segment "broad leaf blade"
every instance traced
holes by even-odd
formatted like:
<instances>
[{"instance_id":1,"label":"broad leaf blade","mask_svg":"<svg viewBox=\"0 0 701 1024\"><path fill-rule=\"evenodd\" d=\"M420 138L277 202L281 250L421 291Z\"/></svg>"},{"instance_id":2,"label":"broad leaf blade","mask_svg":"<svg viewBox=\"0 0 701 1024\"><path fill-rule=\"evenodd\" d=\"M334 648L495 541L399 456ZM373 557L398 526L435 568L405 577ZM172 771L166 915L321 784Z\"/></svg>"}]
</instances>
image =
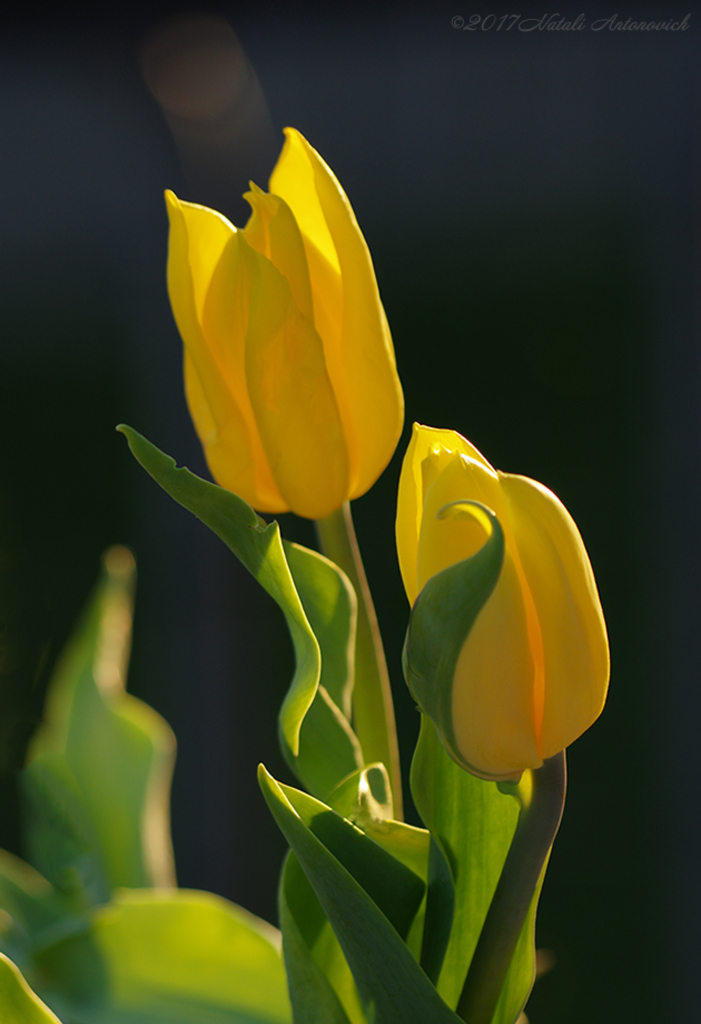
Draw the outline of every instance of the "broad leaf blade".
<instances>
[{"instance_id":1,"label":"broad leaf blade","mask_svg":"<svg viewBox=\"0 0 701 1024\"><path fill-rule=\"evenodd\" d=\"M357 770L362 761L362 752L356 737L348 721L322 685L319 685L314 699L301 724L299 750L297 757L287 757L290 765L299 779L310 792L326 802L330 793L343 778Z\"/></svg>"},{"instance_id":2,"label":"broad leaf blade","mask_svg":"<svg viewBox=\"0 0 701 1024\"><path fill-rule=\"evenodd\" d=\"M325 844L331 837L331 827L321 839L306 824L288 797L290 791L279 786L261 767L259 773L260 784L271 811L295 853L333 927L356 982L369 1020L376 1024L457 1024L459 1018L447 1007L414 959L394 927L350 872ZM335 852L346 855L349 847L345 846ZM328 819L322 818L323 827L328 824Z\"/></svg>"},{"instance_id":3,"label":"broad leaf blade","mask_svg":"<svg viewBox=\"0 0 701 1024\"><path fill-rule=\"evenodd\" d=\"M42 977L42 994L62 1017L79 1024L289 1024L291 1017L284 968L279 950L279 932L250 914L212 894L180 890L122 890L108 906L94 910L89 934L58 942L38 956L38 977Z\"/></svg>"},{"instance_id":4,"label":"broad leaf blade","mask_svg":"<svg viewBox=\"0 0 701 1024\"><path fill-rule=\"evenodd\" d=\"M89 816L81 789L64 753L47 750L38 755L20 776L25 802L25 841L31 863L64 897L83 911L94 904L108 902L110 889L98 836Z\"/></svg>"},{"instance_id":5,"label":"broad leaf blade","mask_svg":"<svg viewBox=\"0 0 701 1024\"><path fill-rule=\"evenodd\" d=\"M50 884L44 877L23 861L4 850L0 850L0 906L2 921L0 929L0 949L22 968L31 956L33 950L54 941L62 935L74 933L84 927L84 918L75 903L67 899Z\"/></svg>"},{"instance_id":6,"label":"broad leaf blade","mask_svg":"<svg viewBox=\"0 0 701 1024\"><path fill-rule=\"evenodd\" d=\"M357 609L355 594L345 574L327 558L302 546L285 542L284 548L293 580L312 630L321 648L321 675L317 694L302 723L300 735L299 752L292 766L298 777L309 791L324 801L340 780L362 767L363 755L350 723L351 703L354 669L355 636Z\"/></svg>"},{"instance_id":7,"label":"broad leaf blade","mask_svg":"<svg viewBox=\"0 0 701 1024\"><path fill-rule=\"evenodd\" d=\"M62 1024L55 1015L38 997L31 989L16 966L4 955L0 952L0 1020L13 1024Z\"/></svg>"},{"instance_id":8,"label":"broad leaf blade","mask_svg":"<svg viewBox=\"0 0 701 1024\"><path fill-rule=\"evenodd\" d=\"M437 983L438 990L449 1005L456 1006L495 889L511 842L518 818L518 806L513 797L502 794L495 783L476 778L456 764L445 751L431 722L424 717L412 768L412 790L417 807L449 867L454 889L454 914L449 940ZM529 994L534 974L534 901L515 953L493 1024L513 1024ZM438 932L445 931L450 909L445 883L428 890L427 926Z\"/></svg>"},{"instance_id":9,"label":"broad leaf blade","mask_svg":"<svg viewBox=\"0 0 701 1024\"><path fill-rule=\"evenodd\" d=\"M290 851L286 860L281 879L279 905L284 955L295 1024L367 1024L355 983L335 934L294 854Z\"/></svg>"},{"instance_id":10,"label":"broad leaf blade","mask_svg":"<svg viewBox=\"0 0 701 1024\"><path fill-rule=\"evenodd\" d=\"M90 845L99 861L106 888L127 885L135 887L174 884L174 869L169 827L169 794L176 742L168 724L150 707L125 692L131 628L134 563L131 554L121 547L106 552L103 576L94 597L61 658L47 693L44 719L30 746L25 787L34 806L30 845L34 862L57 885L61 864L55 862L48 872L46 858L49 848L56 857L58 833L62 832L68 871L75 868L76 843L87 856ZM98 901L106 899L106 892L99 893L95 867L84 860L89 876L83 883Z\"/></svg>"},{"instance_id":11,"label":"broad leaf blade","mask_svg":"<svg viewBox=\"0 0 701 1024\"><path fill-rule=\"evenodd\" d=\"M420 876L402 862L397 860L378 844L369 839L367 835L321 802L298 790L279 784L281 792L298 817L309 830L354 878L377 905L402 938L406 937L424 894L425 886Z\"/></svg>"},{"instance_id":12,"label":"broad leaf blade","mask_svg":"<svg viewBox=\"0 0 701 1024\"><path fill-rule=\"evenodd\" d=\"M351 714L357 618L357 599L352 586L346 575L331 561L322 555L295 543L284 542L285 553L298 592L308 619L322 650L322 667L320 681L331 698L350 721Z\"/></svg>"},{"instance_id":13,"label":"broad leaf blade","mask_svg":"<svg viewBox=\"0 0 701 1024\"><path fill-rule=\"evenodd\" d=\"M266 524L247 503L229 491L201 479L181 467L134 430L123 425L118 428L123 432L136 459L169 495L213 530L279 605L285 616L295 650L296 670L278 717L282 749L291 767L309 787L322 797L344 776L363 764L356 738L332 694L337 695L342 706L348 702L348 678L347 649L353 627L353 609L345 579L336 569L332 580L327 559L300 548L290 553L296 576L290 570L277 523ZM339 651L326 651L329 689L318 701L304 737L303 723L315 700L321 673L320 645L312 629L295 584L296 579L323 641L342 637ZM334 755L334 761L328 764L323 753L316 757L317 743L322 736ZM326 600L336 602L327 609Z\"/></svg>"}]
</instances>

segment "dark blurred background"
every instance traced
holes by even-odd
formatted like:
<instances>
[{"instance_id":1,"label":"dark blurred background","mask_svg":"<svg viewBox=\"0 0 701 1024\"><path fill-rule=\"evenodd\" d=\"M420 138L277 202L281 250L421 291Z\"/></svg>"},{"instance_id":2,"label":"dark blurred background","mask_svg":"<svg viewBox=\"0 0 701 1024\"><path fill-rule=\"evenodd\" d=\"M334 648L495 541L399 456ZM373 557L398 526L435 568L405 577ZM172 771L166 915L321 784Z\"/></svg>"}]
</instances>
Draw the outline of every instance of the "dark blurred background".
<instances>
[{"instance_id":1,"label":"dark blurred background","mask_svg":"<svg viewBox=\"0 0 701 1024\"><path fill-rule=\"evenodd\" d=\"M7 16L0 50L0 846L22 853L16 781L53 663L96 578L101 550L117 541L134 548L140 571L130 689L164 714L180 740L173 794L173 830L180 885L214 890L274 921L276 878L284 847L256 789L257 761L286 779L275 741L276 713L291 674L292 656L281 615L215 538L165 496L134 462L113 426L126 420L190 469L207 473L181 392L181 348L164 289L167 228L162 189L218 208L243 225L248 178L265 187L288 123L300 129L340 176L373 253L407 398L407 427L396 458L376 488L355 505L356 523L388 650L407 771L418 718L401 678L400 653L408 611L393 547L393 513L399 466L412 420L461 430L500 468L543 480L571 509L590 551L610 629L614 676L604 718L570 750L570 796L542 898L537 943L556 952L556 967L537 985L528 1009L532 1024L619 1024L701 1019L699 770L701 766L701 610L699 350L694 300L698 142L698 18L687 6L633 4L619 20L689 20L685 32L591 29L616 11L586 5L584 29L498 30L501 7L442 2L338 7L262 3L102 7L98 13ZM310 525L284 516L285 535L312 544ZM569 8L557 17L573 23L582 8ZM523 9L521 19L542 19L543 9Z\"/></svg>"}]
</instances>

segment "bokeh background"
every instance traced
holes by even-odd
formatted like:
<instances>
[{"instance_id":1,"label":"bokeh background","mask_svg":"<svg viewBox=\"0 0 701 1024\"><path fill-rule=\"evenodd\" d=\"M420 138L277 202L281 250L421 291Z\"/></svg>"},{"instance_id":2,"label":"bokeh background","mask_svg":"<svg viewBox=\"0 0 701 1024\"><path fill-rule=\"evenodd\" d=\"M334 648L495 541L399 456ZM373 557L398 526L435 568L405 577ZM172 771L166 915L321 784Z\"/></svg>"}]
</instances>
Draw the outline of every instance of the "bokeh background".
<instances>
[{"instance_id":1,"label":"bokeh background","mask_svg":"<svg viewBox=\"0 0 701 1024\"><path fill-rule=\"evenodd\" d=\"M17 778L53 663L97 575L101 550L117 541L134 548L140 571L130 688L166 716L180 740L171 811L180 885L214 890L274 921L276 878L284 847L255 787L258 760L286 779L275 741L276 712L291 675L292 656L281 615L215 538L158 490L133 461L114 424L128 421L183 464L207 474L181 391L181 349L165 293L166 220L162 189L217 207L242 225L249 177L265 187L288 123L300 129L330 163L348 192L373 254L406 393L408 426L394 461L374 490L355 504L355 519L386 640L407 769L419 719L401 678L400 651L408 612L393 548L393 509L400 462L412 420L461 430L500 468L542 479L572 510L590 551L610 629L614 672L606 715L570 751L570 796L542 898L537 944L555 952L556 966L537 985L528 1009L532 1024L618 1024L701 1019L697 964L701 954L699 794L701 703L700 385L694 223L698 185L698 18L685 6L632 4L621 19L689 19L687 31L624 32L591 26L614 15L614 5L569 9L557 16L567 24L583 13L585 29L496 30L502 8L459 0L329 7L251 2L152 6L8 17L0 44L0 843L21 854ZM286 536L312 544L310 524L283 516ZM522 24L546 12L523 7Z\"/></svg>"}]
</instances>

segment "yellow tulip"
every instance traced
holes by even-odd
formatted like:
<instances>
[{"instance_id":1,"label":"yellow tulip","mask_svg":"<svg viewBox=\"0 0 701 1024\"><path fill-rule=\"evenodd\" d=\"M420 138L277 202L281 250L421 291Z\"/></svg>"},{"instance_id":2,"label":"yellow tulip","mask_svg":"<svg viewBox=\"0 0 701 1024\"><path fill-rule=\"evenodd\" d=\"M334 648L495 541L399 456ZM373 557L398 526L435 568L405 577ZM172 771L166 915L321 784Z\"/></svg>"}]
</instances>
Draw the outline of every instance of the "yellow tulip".
<instances>
[{"instance_id":1,"label":"yellow tulip","mask_svg":"<svg viewBox=\"0 0 701 1024\"><path fill-rule=\"evenodd\" d=\"M495 585L458 652L445 703L447 722L437 723L442 740L455 760L483 778L517 779L525 769L534 769L569 745L595 721L604 706L609 678L609 650L604 618L589 558L575 523L558 498L543 485L525 477L498 472L462 435L416 424L400 478L396 531L400 566L409 601L413 604L430 578L481 550L490 536L489 517L452 503L474 501L492 511L498 520L504 540L503 562ZM449 513L461 507L459 516Z\"/></svg>"},{"instance_id":2,"label":"yellow tulip","mask_svg":"<svg viewBox=\"0 0 701 1024\"><path fill-rule=\"evenodd\" d=\"M184 344L185 389L189 408L214 479L260 511L276 513L291 510L308 518L322 518L367 491L388 464L402 428L403 401L391 339L368 248L343 189L326 163L296 130L286 129L286 142L271 177L269 194L253 185L246 197L253 211L243 231L209 208L180 201L170 192L166 194L170 223L168 286L171 304Z\"/></svg>"}]
</instances>

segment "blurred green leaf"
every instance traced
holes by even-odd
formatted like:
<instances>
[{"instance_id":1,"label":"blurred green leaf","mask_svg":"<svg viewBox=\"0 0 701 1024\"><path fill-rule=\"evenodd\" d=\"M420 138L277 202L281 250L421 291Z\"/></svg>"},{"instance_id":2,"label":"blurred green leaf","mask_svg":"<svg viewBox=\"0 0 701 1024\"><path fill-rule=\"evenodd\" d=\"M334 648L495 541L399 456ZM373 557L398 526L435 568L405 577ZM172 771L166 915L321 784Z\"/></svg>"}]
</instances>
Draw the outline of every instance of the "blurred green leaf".
<instances>
[{"instance_id":1,"label":"blurred green leaf","mask_svg":"<svg viewBox=\"0 0 701 1024\"><path fill-rule=\"evenodd\" d=\"M285 973L279 949L280 936L276 929L238 907L212 894L182 890L121 890L109 905L93 910L90 932L56 943L38 956L36 977L41 980L41 994L60 1016L76 1024L289 1024L291 1017Z\"/></svg>"},{"instance_id":2,"label":"blurred green leaf","mask_svg":"<svg viewBox=\"0 0 701 1024\"><path fill-rule=\"evenodd\" d=\"M418 908L423 887L420 879L338 815L303 793L278 785L260 765L259 780L270 809L293 850L335 932L358 987L368 1019L377 1024L455 1024L459 1019L442 1001L400 937L408 928ZM410 912L398 905L414 893ZM407 875L412 875L416 882L408 885Z\"/></svg>"},{"instance_id":3,"label":"blurred green leaf","mask_svg":"<svg viewBox=\"0 0 701 1024\"><path fill-rule=\"evenodd\" d=\"M110 890L96 832L90 820L80 787L70 768L65 754L53 751L45 751L36 757L20 776L25 802L24 840L33 866L65 897L82 910L109 900Z\"/></svg>"},{"instance_id":4,"label":"blurred green leaf","mask_svg":"<svg viewBox=\"0 0 701 1024\"><path fill-rule=\"evenodd\" d=\"M16 966L4 955L0 952L0 1020L9 1024L61 1024L55 1014L32 991Z\"/></svg>"},{"instance_id":5,"label":"blurred green leaf","mask_svg":"<svg viewBox=\"0 0 701 1024\"><path fill-rule=\"evenodd\" d=\"M232 493L199 478L184 468L176 468L175 462L130 427L120 426L136 459L166 492L214 531L282 608L292 639L296 661L295 674L280 711L279 723L282 749L292 769L309 789L323 798L346 775L362 766L361 749L342 709L348 706L356 612L352 592L344 575L324 557L295 545L283 546L277 522L266 524L248 504ZM320 644L323 648L323 690L319 689L322 667Z\"/></svg>"},{"instance_id":6,"label":"blurred green leaf","mask_svg":"<svg viewBox=\"0 0 701 1024\"><path fill-rule=\"evenodd\" d=\"M22 970L29 961L33 950L54 941L59 937L79 931L84 927L84 917L77 905L55 889L44 877L23 861L6 851L0 850L0 927L0 951L5 952Z\"/></svg>"},{"instance_id":7,"label":"blurred green leaf","mask_svg":"<svg viewBox=\"0 0 701 1024\"><path fill-rule=\"evenodd\" d=\"M135 570L132 555L124 548L112 548L105 555L103 577L90 604L62 656L48 690L43 721L30 746L23 784L30 803L29 849L32 862L56 885L71 892L81 885L92 902L105 901L111 888L118 886L146 887L175 884L169 825L169 791L175 753L175 739L167 723L154 710L124 691L131 633L132 599Z\"/></svg>"},{"instance_id":8,"label":"blurred green leaf","mask_svg":"<svg viewBox=\"0 0 701 1024\"><path fill-rule=\"evenodd\" d=\"M456 764L443 748L433 724L423 715L421 731L412 766L412 790L418 811L429 829L437 846L428 891L423 959L430 974L438 974L437 989L452 1008L457 1004L472 956L510 845L518 818L518 804L514 798L500 792L495 783L476 778ZM493 1022L497 1024L513 1024L522 1009L533 982L535 958L534 939L535 899L520 938ZM444 959L439 956L450 928ZM454 915L451 906L450 888L454 894Z\"/></svg>"}]
</instances>

